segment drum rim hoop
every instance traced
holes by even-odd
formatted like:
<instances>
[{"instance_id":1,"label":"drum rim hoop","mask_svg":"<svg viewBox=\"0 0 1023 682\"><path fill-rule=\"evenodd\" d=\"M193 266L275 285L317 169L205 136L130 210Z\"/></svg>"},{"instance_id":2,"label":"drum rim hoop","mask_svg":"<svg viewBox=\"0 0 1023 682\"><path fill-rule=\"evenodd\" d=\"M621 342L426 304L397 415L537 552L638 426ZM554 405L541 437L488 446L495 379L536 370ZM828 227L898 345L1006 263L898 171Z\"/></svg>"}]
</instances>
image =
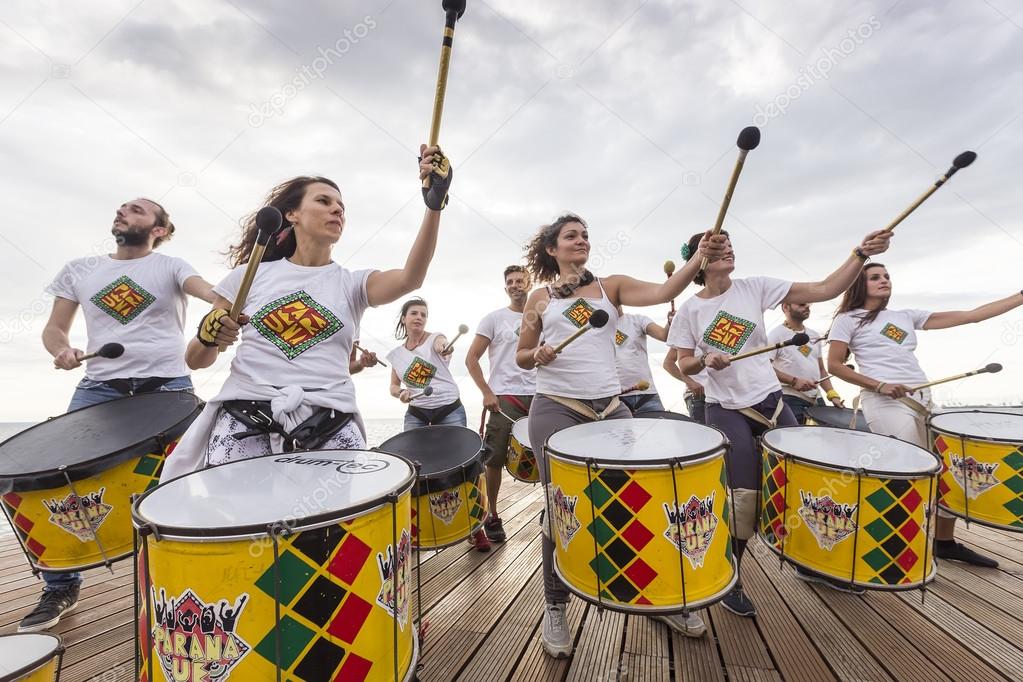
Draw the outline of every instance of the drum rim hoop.
<instances>
[{"instance_id":1,"label":"drum rim hoop","mask_svg":"<svg viewBox=\"0 0 1023 682\"><path fill-rule=\"evenodd\" d=\"M953 410L931 415L926 422L929 430L945 435L963 438L968 440L982 442L1004 444L1023 443L1023 439L1006 439L990 437L968 435L937 426L933 425L933 420L944 415L953 414L974 413L997 414L1023 417L1017 413L1003 412L995 410Z\"/></svg>"},{"instance_id":2,"label":"drum rim hoop","mask_svg":"<svg viewBox=\"0 0 1023 682\"><path fill-rule=\"evenodd\" d=\"M632 463L619 460L601 460L568 454L546 447L545 451L548 458L570 463L587 465L591 461L602 469L631 470L663 470L677 464L683 464L687 466L700 464L715 459L717 455L726 456L730 446L726 442L706 451L682 457L644 460L640 463Z\"/></svg>"},{"instance_id":3,"label":"drum rim hoop","mask_svg":"<svg viewBox=\"0 0 1023 682\"><path fill-rule=\"evenodd\" d=\"M975 523L989 528L993 528L1010 532L1019 533L1023 532L1019 526L1014 526L995 523L986 519L980 519L974 516L968 517L960 511L953 509L945 504L939 499L935 504L949 513L954 515L958 518L971 523Z\"/></svg>"},{"instance_id":4,"label":"drum rim hoop","mask_svg":"<svg viewBox=\"0 0 1023 682\"><path fill-rule=\"evenodd\" d=\"M27 634L48 637L55 640L56 647L42 657L31 662L22 667L0 677L0 682L11 682L32 673L48 664L55 659L60 659L65 651L62 639L59 635L47 632L36 632L32 633L13 633L0 635L0 639L10 638L23 637Z\"/></svg>"},{"instance_id":5,"label":"drum rim hoop","mask_svg":"<svg viewBox=\"0 0 1023 682\"><path fill-rule=\"evenodd\" d=\"M765 432L760 439L763 448L777 456L818 468L832 471L847 472L861 472L872 477L882 477L888 479L911 480L919 480L933 477L941 472L943 465L941 459L934 453L923 448L917 448L922 452L934 459L933 470L927 470L919 472L895 472L866 468L859 469L831 464L823 463L792 453L787 452L767 442L763 437L775 430L793 427L776 427ZM853 430L827 426L813 426L804 428L823 429L829 429L840 432L863 433ZM893 438L889 436L879 436L879 434L872 434L884 438Z\"/></svg>"},{"instance_id":6,"label":"drum rim hoop","mask_svg":"<svg viewBox=\"0 0 1023 682\"><path fill-rule=\"evenodd\" d=\"M242 460L220 464L184 474L159 485L145 492L134 500L131 506L132 525L136 531L142 528L154 529L159 536L188 540L205 539L211 541L229 541L255 536L269 536L267 528L282 526L289 529L288 535L329 525L333 522L339 522L365 515L367 512L388 504L388 495L402 496L412 488L416 481L414 465L406 458L390 453L382 453L402 460L409 468L408 476L394 490L385 492L362 503L341 509L317 514L301 519L302 525L291 528L281 519L261 524L252 524L199 529L155 523L145 518L139 510L141 503L152 494L170 484L188 476L212 469L240 463L248 460ZM280 456L280 452L263 457Z\"/></svg>"},{"instance_id":7,"label":"drum rim hoop","mask_svg":"<svg viewBox=\"0 0 1023 682\"><path fill-rule=\"evenodd\" d=\"M921 581L903 585L885 585L856 580L853 584L872 592L899 592L919 589L932 582L937 576L937 563L932 554L930 570ZM799 562L792 560L788 554L782 555L781 551L771 543L766 541L759 527L756 534L762 539L764 545L787 564L808 568ZM848 581L839 579L843 584L848 584Z\"/></svg>"},{"instance_id":8,"label":"drum rim hoop","mask_svg":"<svg viewBox=\"0 0 1023 682\"><path fill-rule=\"evenodd\" d=\"M465 482L471 482L483 474L484 466L482 459L484 451L482 446L471 458L456 466L426 475L421 475L416 478L413 488L413 496L417 497L432 493L441 492L458 486ZM401 456L387 451L378 449L379 452L396 456ZM419 463L419 460L409 460L414 463Z\"/></svg>"}]
</instances>

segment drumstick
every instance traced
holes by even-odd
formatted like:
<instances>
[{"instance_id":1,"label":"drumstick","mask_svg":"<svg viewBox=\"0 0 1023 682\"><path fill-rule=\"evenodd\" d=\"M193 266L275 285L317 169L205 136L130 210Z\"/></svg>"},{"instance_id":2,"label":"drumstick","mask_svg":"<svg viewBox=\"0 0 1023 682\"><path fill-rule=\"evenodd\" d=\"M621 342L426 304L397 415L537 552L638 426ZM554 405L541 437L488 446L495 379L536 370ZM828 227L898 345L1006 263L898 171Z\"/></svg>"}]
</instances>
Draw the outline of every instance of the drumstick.
<instances>
[{"instance_id":1,"label":"drumstick","mask_svg":"<svg viewBox=\"0 0 1023 682\"><path fill-rule=\"evenodd\" d=\"M442 0L442 6L445 12L445 23L435 95L428 146L436 146L439 139L439 133L447 85L448 73L453 42L455 23L465 13L466 0ZM429 189L431 182L429 174L423 181L423 189Z\"/></svg>"},{"instance_id":2,"label":"drumstick","mask_svg":"<svg viewBox=\"0 0 1023 682\"><path fill-rule=\"evenodd\" d=\"M458 328L458 332L456 336L447 344L441 352L441 355L445 355L449 353L453 347L456 341L464 334L468 333L469 329L467 325L461 324Z\"/></svg>"},{"instance_id":3,"label":"drumstick","mask_svg":"<svg viewBox=\"0 0 1023 682\"><path fill-rule=\"evenodd\" d=\"M97 357L112 359L119 357L124 353L124 345L117 343L108 343L103 345L96 351L82 355L78 360L81 362Z\"/></svg>"},{"instance_id":4,"label":"drumstick","mask_svg":"<svg viewBox=\"0 0 1023 682\"><path fill-rule=\"evenodd\" d=\"M490 410L499 414L509 421L513 423L517 420L511 417L498 407L496 410Z\"/></svg>"},{"instance_id":5,"label":"drumstick","mask_svg":"<svg viewBox=\"0 0 1023 682\"><path fill-rule=\"evenodd\" d=\"M809 340L809 336L804 333L797 333L790 339L786 341L777 343L773 345L735 355L731 359L732 362L783 348L790 346L798 346L805 345Z\"/></svg>"},{"instance_id":6,"label":"drumstick","mask_svg":"<svg viewBox=\"0 0 1023 682\"><path fill-rule=\"evenodd\" d=\"M255 218L257 233L240 285L229 313L230 319L237 321L240 315L270 237L280 228L283 218L279 210L272 206L266 206L258 211ZM218 352L223 352L227 347L221 346Z\"/></svg>"},{"instance_id":7,"label":"drumstick","mask_svg":"<svg viewBox=\"0 0 1023 682\"><path fill-rule=\"evenodd\" d=\"M982 368L968 372L948 377L909 388L910 392L914 392L937 385L985 373L996 373L1002 371L1002 365L998 363L990 363Z\"/></svg>"},{"instance_id":8,"label":"drumstick","mask_svg":"<svg viewBox=\"0 0 1023 682\"><path fill-rule=\"evenodd\" d=\"M740 131L736 144L740 150L728 184L724 198L720 207L716 222L711 235L716 235L720 233L736 185L744 164L747 154L759 145L761 134L759 129L755 126L749 126ZM706 269L709 261L705 256L701 261L700 270Z\"/></svg>"},{"instance_id":9,"label":"drumstick","mask_svg":"<svg viewBox=\"0 0 1023 682\"><path fill-rule=\"evenodd\" d=\"M676 267L674 261L669 260L664 263L664 270L667 279L670 279L674 273ZM675 311L675 302L673 298L670 302L670 309L673 314Z\"/></svg>"},{"instance_id":10,"label":"drumstick","mask_svg":"<svg viewBox=\"0 0 1023 682\"><path fill-rule=\"evenodd\" d=\"M365 354L370 353L366 349L360 346L358 342L353 342L353 347ZM377 359L375 363L387 367L387 364L381 360Z\"/></svg>"},{"instance_id":11,"label":"drumstick","mask_svg":"<svg viewBox=\"0 0 1023 682\"><path fill-rule=\"evenodd\" d=\"M644 380L638 382L634 385L622 391L619 395L623 395L635 391L642 391L646 390L650 388L650 383Z\"/></svg>"},{"instance_id":12,"label":"drumstick","mask_svg":"<svg viewBox=\"0 0 1023 682\"><path fill-rule=\"evenodd\" d=\"M560 354L564 349L568 345L592 328L601 328L606 325L609 320L609 314L603 310L597 310L591 314L587 323L558 345L554 349L555 354Z\"/></svg>"},{"instance_id":13,"label":"drumstick","mask_svg":"<svg viewBox=\"0 0 1023 682\"><path fill-rule=\"evenodd\" d=\"M419 397L427 397L433 394L434 390L432 386L428 386L421 391L413 395L410 391L410 401L415 399Z\"/></svg>"},{"instance_id":14,"label":"drumstick","mask_svg":"<svg viewBox=\"0 0 1023 682\"><path fill-rule=\"evenodd\" d=\"M966 151L956 156L953 161L952 165L943 176L936 180L934 184L887 226L882 230L887 232L891 231L917 208L939 188L953 176L957 171L970 165L976 160L977 154L972 151Z\"/></svg>"}]
</instances>

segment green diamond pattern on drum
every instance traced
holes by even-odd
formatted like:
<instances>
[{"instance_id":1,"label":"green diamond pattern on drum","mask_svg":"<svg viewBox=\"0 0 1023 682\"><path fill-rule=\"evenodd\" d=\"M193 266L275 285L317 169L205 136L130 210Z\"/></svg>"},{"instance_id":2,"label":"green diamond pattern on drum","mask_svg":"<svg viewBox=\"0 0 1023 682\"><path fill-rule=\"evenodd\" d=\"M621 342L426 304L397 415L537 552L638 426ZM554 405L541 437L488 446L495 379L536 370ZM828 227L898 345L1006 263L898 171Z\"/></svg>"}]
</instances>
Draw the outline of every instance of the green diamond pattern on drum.
<instances>
[{"instance_id":1,"label":"green diamond pattern on drum","mask_svg":"<svg viewBox=\"0 0 1023 682\"><path fill-rule=\"evenodd\" d=\"M623 603L650 605L649 601L642 592L657 575L656 571L638 555L656 534L638 520L637 514L651 500L651 495L625 470L605 469L592 471L592 484L584 488L584 495L593 503L594 519L586 528L597 544L597 554L589 565L598 579L602 598Z\"/></svg>"},{"instance_id":2,"label":"green diamond pattern on drum","mask_svg":"<svg viewBox=\"0 0 1023 682\"><path fill-rule=\"evenodd\" d=\"M785 509L784 490L785 479L784 466L784 460L769 453L764 453L763 462L763 481L761 494L762 506L760 524L761 532L765 540L779 551L782 547L782 541L786 533L784 525L784 513Z\"/></svg>"},{"instance_id":3,"label":"green diamond pattern on drum","mask_svg":"<svg viewBox=\"0 0 1023 682\"><path fill-rule=\"evenodd\" d=\"M289 669L300 654L316 634L310 629L289 616L286 615L282 617L278 631L271 630L256 647L255 651L269 661L274 661L277 656L277 631L280 635L280 664L283 669Z\"/></svg>"},{"instance_id":4,"label":"green diamond pattern on drum","mask_svg":"<svg viewBox=\"0 0 1023 682\"><path fill-rule=\"evenodd\" d=\"M908 480L883 480L881 487L864 499L880 516L866 525L865 529L878 544L861 556L863 560L873 570L873 574L868 576L856 576L857 580L884 585L898 585L908 581L907 574L923 559L909 546L922 529L912 515L924 501Z\"/></svg>"},{"instance_id":5,"label":"green diamond pattern on drum","mask_svg":"<svg viewBox=\"0 0 1023 682\"><path fill-rule=\"evenodd\" d=\"M731 528L733 527L730 506L730 499L727 493L729 489L727 479L726 468L722 466L721 475L719 479L721 484L726 492L722 509L721 519ZM726 560L731 563L732 557L732 543L730 539L726 544Z\"/></svg>"},{"instance_id":6,"label":"green diamond pattern on drum","mask_svg":"<svg viewBox=\"0 0 1023 682\"><path fill-rule=\"evenodd\" d=\"M1002 483L1017 496L1002 505L1016 518L1009 524L1018 528L1023 528L1023 449L1017 449L1002 459L1003 463L1014 473Z\"/></svg>"}]
</instances>

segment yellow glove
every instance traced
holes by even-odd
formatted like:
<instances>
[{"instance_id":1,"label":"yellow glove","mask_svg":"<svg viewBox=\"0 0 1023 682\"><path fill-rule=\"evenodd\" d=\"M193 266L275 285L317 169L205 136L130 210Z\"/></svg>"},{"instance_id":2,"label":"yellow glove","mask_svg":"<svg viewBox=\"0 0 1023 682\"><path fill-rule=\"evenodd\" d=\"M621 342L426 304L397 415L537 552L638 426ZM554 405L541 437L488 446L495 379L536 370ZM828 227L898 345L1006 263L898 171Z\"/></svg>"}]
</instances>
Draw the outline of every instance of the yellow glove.
<instances>
[{"instance_id":1,"label":"yellow glove","mask_svg":"<svg viewBox=\"0 0 1023 682\"><path fill-rule=\"evenodd\" d=\"M211 347L217 346L216 336L220 332L222 325L222 319L230 313L224 309L217 308L212 310L204 316L199 325L197 333L197 338L204 346Z\"/></svg>"}]
</instances>

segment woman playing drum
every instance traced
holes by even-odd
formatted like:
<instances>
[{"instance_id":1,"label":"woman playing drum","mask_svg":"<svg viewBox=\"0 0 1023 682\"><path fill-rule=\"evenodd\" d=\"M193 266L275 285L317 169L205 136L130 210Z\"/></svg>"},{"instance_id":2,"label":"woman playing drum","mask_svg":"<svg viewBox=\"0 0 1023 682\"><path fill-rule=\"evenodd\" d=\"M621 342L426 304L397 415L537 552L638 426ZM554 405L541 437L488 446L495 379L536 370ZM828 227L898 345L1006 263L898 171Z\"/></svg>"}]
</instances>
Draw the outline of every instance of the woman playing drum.
<instances>
[{"instance_id":1,"label":"woman playing drum","mask_svg":"<svg viewBox=\"0 0 1023 682\"><path fill-rule=\"evenodd\" d=\"M726 255L699 272L693 281L705 287L681 305L669 332L668 345L678 349L679 369L686 375L696 375L706 368L706 423L723 430L731 444L727 465L734 517L735 558L740 561L748 539L754 534L757 516L760 460L754 438L773 426L796 426L795 418L781 399L781 387L766 353L745 359L731 367L732 356L742 351L767 346L767 333L762 313L784 302L814 303L834 298L856 278L866 257L887 250L890 234L878 231L870 233L837 270L821 282L791 282L765 277L731 279L736 259L730 240L726 242ZM755 616L755 607L743 590L740 581L721 603L726 608L740 616ZM696 252L703 235L695 234L683 251L690 263L699 257Z\"/></svg>"},{"instance_id":2,"label":"woman playing drum","mask_svg":"<svg viewBox=\"0 0 1023 682\"><path fill-rule=\"evenodd\" d=\"M549 483L549 467L542 447L553 433L570 426L597 420L631 418L631 411L616 398L622 389L615 370L615 335L618 305L647 306L666 303L679 295L690 282L698 269L692 264L678 270L664 283L643 282L621 274L598 279L586 269L590 248L588 229L584 219L570 213L541 228L527 247L527 264L536 281L552 283L534 291L526 302L515 362L524 369L537 368L537 393L529 411L529 434L545 486ZM551 513L545 513L542 552L546 605L542 628L542 641L545 651L556 658L570 654L573 642L565 616L570 593L553 570L554 543L550 536ZM591 328L560 355L550 344L561 342L588 324L590 316L600 309L610 317L603 327ZM692 614L687 619L676 616L662 617L670 626L689 636L701 636L706 628L699 616ZM699 253L713 259L723 255L723 237L702 241Z\"/></svg>"},{"instance_id":3,"label":"woman playing drum","mask_svg":"<svg viewBox=\"0 0 1023 682\"><path fill-rule=\"evenodd\" d=\"M829 337L828 369L831 374L847 382L861 387L860 402L867 424L872 432L895 437L928 449L926 421L931 405L930 390L910 393L909 386L927 383L927 379L914 354L917 343L915 330L944 329L990 319L1023 305L1023 293L1016 293L968 311L931 312L911 309L893 310L887 308L892 291L892 282L886 267L878 262L866 266L846 292L838 309ZM954 536L955 517L939 509L935 532L935 557L986 567L997 567L997 562L955 541ZM851 351L860 370L854 371L844 364Z\"/></svg>"}]
</instances>

